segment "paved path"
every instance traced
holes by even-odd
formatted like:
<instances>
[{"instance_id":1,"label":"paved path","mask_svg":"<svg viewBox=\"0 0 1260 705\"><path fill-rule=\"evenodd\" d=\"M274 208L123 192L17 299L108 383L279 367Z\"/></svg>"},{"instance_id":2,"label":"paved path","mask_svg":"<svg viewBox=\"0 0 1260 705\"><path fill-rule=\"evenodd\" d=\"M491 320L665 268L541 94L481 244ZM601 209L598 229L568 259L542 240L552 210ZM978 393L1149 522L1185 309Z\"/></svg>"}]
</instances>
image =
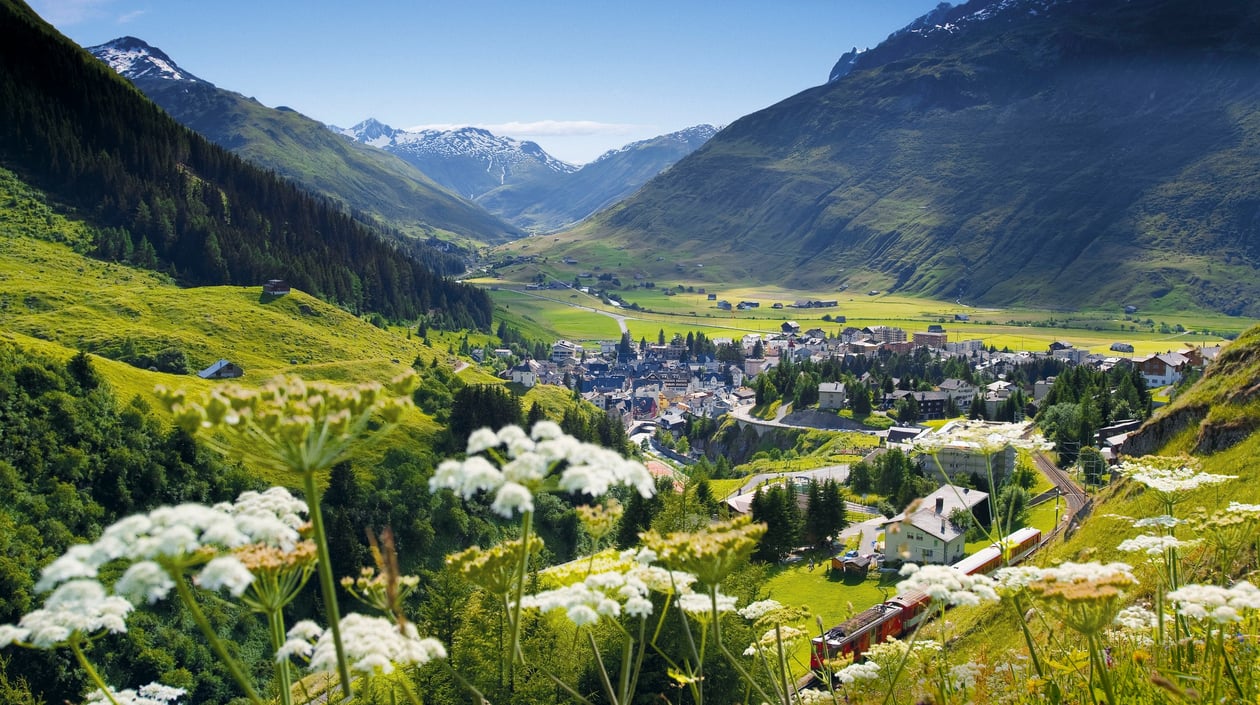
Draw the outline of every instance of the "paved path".
<instances>
[{"instance_id":1,"label":"paved path","mask_svg":"<svg viewBox=\"0 0 1260 705\"><path fill-rule=\"evenodd\" d=\"M735 494L746 494L752 492L760 485L767 481L787 477L805 477L822 481L828 479L834 479L842 483L847 479L849 472L849 464L840 464L807 470L772 473L761 473L750 478Z\"/></svg>"}]
</instances>

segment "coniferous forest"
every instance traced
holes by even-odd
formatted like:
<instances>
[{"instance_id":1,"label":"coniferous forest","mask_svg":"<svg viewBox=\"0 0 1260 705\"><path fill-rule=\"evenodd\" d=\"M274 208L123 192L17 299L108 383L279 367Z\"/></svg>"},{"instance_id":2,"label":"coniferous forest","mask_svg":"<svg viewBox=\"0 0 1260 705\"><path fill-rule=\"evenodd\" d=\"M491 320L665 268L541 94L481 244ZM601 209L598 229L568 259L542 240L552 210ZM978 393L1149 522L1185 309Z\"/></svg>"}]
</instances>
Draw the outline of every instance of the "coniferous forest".
<instances>
[{"instance_id":1,"label":"coniferous forest","mask_svg":"<svg viewBox=\"0 0 1260 705\"><path fill-rule=\"evenodd\" d=\"M253 285L274 277L357 312L374 311L398 320L431 313L457 327L489 328L492 304L483 292L445 279L463 270L459 260L432 247L386 240L381 233L270 173L260 170L183 127L91 55L69 43L23 5L0 1L0 21L6 29L0 47L0 162L98 227L96 254L168 272L187 285Z\"/></svg>"}]
</instances>

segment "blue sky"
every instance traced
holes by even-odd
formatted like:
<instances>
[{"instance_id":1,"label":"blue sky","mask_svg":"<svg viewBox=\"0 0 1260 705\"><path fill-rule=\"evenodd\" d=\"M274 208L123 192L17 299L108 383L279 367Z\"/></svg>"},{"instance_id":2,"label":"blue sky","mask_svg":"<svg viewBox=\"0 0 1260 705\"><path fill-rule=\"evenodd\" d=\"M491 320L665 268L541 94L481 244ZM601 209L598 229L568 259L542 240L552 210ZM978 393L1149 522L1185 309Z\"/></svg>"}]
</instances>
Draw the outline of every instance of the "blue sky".
<instances>
[{"instance_id":1,"label":"blue sky","mask_svg":"<svg viewBox=\"0 0 1260 705\"><path fill-rule=\"evenodd\" d=\"M252 96L267 106L288 106L324 122L347 127L370 116L395 127L480 125L498 134L536 141L557 158L581 164L623 144L702 123L725 124L825 81L833 62L849 48L871 46L936 5L938 0L643 0L631 3L596 0L466 0L441 2L286 0L28 0L41 16L83 47L126 35L136 36L160 48L185 69L224 88Z\"/></svg>"}]
</instances>

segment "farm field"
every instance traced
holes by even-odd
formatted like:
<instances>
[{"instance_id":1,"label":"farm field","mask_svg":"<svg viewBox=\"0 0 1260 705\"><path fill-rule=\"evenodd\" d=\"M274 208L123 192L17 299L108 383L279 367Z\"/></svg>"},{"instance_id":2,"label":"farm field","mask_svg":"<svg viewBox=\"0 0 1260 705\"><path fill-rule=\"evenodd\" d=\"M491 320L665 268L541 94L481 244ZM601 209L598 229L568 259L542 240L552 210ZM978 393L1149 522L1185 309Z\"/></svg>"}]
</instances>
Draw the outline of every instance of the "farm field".
<instances>
[{"instance_id":1,"label":"farm field","mask_svg":"<svg viewBox=\"0 0 1260 705\"><path fill-rule=\"evenodd\" d=\"M943 325L951 342L978 339L998 349L1043 350L1058 339L1095 353L1109 353L1112 342L1132 344L1135 356L1168 351L1192 345L1213 345L1256 324L1256 320L1203 313L1126 315L1119 311L1069 313L1019 309L974 309L954 303L890 295L868 296L789 291L781 289L723 289L718 297L736 303L745 300L761 302L761 307L744 311L719 311L706 294L683 292L668 297L659 289L642 288L617 292L628 304L638 304L644 311L605 305L596 297L569 289L529 291L496 281L489 292L508 320L523 317L532 331L586 343L617 338L620 330L612 316L621 316L633 339L654 340L661 330L668 339L676 333L701 332L710 337L737 337L749 333L767 334L780 331L784 321L795 321L802 329L819 328L835 336L845 327L896 326L912 334L934 324ZM775 302L790 303L800 299L837 299L837 308L769 308ZM970 320L956 321L955 315L965 316Z\"/></svg>"}]
</instances>

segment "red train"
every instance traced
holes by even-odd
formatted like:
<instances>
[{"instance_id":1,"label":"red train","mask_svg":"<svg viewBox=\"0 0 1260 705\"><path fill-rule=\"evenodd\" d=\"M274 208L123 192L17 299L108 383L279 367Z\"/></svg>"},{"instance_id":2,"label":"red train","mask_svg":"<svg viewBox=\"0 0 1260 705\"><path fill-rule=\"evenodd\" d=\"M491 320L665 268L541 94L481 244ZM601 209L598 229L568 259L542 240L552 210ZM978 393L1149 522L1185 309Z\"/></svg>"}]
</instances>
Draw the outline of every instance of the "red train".
<instances>
[{"instance_id":1,"label":"red train","mask_svg":"<svg viewBox=\"0 0 1260 705\"><path fill-rule=\"evenodd\" d=\"M871 645L880 643L891 637L899 637L914 630L926 616L930 597L921 591L911 590L865 610L829 630L822 636L813 638L813 651L811 657L811 668L820 669L824 659L852 656L857 660ZM1012 565L1024 560L1037 548L1041 540L1041 531L1034 528L1023 528L1006 537L999 544L995 543L953 564L954 568L966 574L988 574L1003 564L1001 544L1006 546L1008 553L1007 564Z\"/></svg>"}]
</instances>

